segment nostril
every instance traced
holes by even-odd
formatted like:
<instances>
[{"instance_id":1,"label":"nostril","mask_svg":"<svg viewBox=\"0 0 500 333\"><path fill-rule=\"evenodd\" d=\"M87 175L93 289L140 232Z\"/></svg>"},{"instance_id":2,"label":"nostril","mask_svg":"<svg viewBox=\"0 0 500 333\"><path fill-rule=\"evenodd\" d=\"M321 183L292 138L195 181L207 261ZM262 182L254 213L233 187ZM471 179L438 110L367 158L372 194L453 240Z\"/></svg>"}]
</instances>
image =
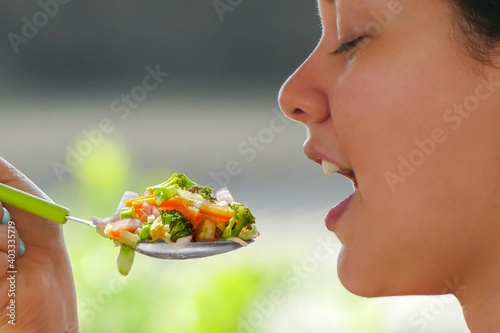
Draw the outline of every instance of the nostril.
<instances>
[{"instance_id":1,"label":"nostril","mask_svg":"<svg viewBox=\"0 0 500 333\"><path fill-rule=\"evenodd\" d=\"M290 118L294 120L304 122L307 114L305 111L299 108L295 108L289 112L285 112L286 115Z\"/></svg>"},{"instance_id":2,"label":"nostril","mask_svg":"<svg viewBox=\"0 0 500 333\"><path fill-rule=\"evenodd\" d=\"M293 115L297 115L300 116L306 113L306 112L299 108L297 108L293 110L292 113Z\"/></svg>"}]
</instances>

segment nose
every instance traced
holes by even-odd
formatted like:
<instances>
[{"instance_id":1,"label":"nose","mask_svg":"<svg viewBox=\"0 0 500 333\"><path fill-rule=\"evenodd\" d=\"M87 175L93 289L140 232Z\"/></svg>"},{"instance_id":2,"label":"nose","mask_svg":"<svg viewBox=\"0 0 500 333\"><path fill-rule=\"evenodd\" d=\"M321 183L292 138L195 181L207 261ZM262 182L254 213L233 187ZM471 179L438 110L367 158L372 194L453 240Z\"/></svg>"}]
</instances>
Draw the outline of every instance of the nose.
<instances>
[{"instance_id":1,"label":"nose","mask_svg":"<svg viewBox=\"0 0 500 333\"><path fill-rule=\"evenodd\" d=\"M330 115L328 95L323 84L328 77L326 65L322 65L321 60L316 56L316 49L311 55L282 86L279 95L279 102L282 112L290 118L303 123L308 126L313 123L318 123L327 119Z\"/></svg>"}]
</instances>

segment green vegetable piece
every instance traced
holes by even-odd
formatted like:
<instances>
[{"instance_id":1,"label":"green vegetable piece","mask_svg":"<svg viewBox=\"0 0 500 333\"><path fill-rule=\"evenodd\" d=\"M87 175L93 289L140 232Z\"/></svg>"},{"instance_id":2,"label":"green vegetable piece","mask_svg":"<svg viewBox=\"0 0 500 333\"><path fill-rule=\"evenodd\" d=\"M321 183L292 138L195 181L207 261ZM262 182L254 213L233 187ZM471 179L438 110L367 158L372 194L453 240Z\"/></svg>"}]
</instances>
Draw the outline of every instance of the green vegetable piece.
<instances>
[{"instance_id":1,"label":"green vegetable piece","mask_svg":"<svg viewBox=\"0 0 500 333\"><path fill-rule=\"evenodd\" d=\"M150 231L151 229L151 225L149 224L147 224L143 226L139 234L139 236L141 241L151 239Z\"/></svg>"},{"instance_id":2,"label":"green vegetable piece","mask_svg":"<svg viewBox=\"0 0 500 333\"><path fill-rule=\"evenodd\" d=\"M171 240L175 242L177 239L188 236L193 234L193 226L183 214L176 210L171 210L163 212L161 217L164 224L168 224L170 229L169 233L171 236Z\"/></svg>"},{"instance_id":3,"label":"green vegetable piece","mask_svg":"<svg viewBox=\"0 0 500 333\"><path fill-rule=\"evenodd\" d=\"M187 190L194 186L198 185L192 181L186 176L183 174L180 175L175 172L166 182L153 186L147 188L147 191L151 194L158 196L157 201L156 199L158 205L167 200L171 197L177 194L177 190L182 189Z\"/></svg>"},{"instance_id":4,"label":"green vegetable piece","mask_svg":"<svg viewBox=\"0 0 500 333\"><path fill-rule=\"evenodd\" d=\"M124 276L128 275L133 263L135 252L134 248L130 247L122 243L119 255L117 259L117 264L119 272Z\"/></svg>"},{"instance_id":5,"label":"green vegetable piece","mask_svg":"<svg viewBox=\"0 0 500 333\"><path fill-rule=\"evenodd\" d=\"M120 213L120 219L131 218L133 218L133 207L126 207L122 209Z\"/></svg>"},{"instance_id":6,"label":"green vegetable piece","mask_svg":"<svg viewBox=\"0 0 500 333\"><path fill-rule=\"evenodd\" d=\"M249 240L257 236L259 232L255 224L252 224L251 226L246 229L241 230L239 237L244 240Z\"/></svg>"},{"instance_id":7,"label":"green vegetable piece","mask_svg":"<svg viewBox=\"0 0 500 333\"><path fill-rule=\"evenodd\" d=\"M234 214L226 227L223 232L222 238L239 237L242 230L246 227L250 228L251 225L255 223L255 218L249 209L243 205L238 203L234 203L229 206L234 210Z\"/></svg>"},{"instance_id":8,"label":"green vegetable piece","mask_svg":"<svg viewBox=\"0 0 500 333\"><path fill-rule=\"evenodd\" d=\"M213 196L213 189L207 186L199 189L198 190L194 192L198 194L199 194L204 198L210 201L210 202L214 202L215 200Z\"/></svg>"}]
</instances>

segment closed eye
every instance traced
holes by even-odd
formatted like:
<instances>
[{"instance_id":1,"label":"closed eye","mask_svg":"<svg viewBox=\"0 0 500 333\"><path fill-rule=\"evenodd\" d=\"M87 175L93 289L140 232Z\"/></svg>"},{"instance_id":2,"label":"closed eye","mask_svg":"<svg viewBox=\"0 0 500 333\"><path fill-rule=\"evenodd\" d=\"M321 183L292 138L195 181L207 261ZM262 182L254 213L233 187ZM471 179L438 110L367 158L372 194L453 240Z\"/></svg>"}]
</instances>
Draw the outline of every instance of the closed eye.
<instances>
[{"instance_id":1,"label":"closed eye","mask_svg":"<svg viewBox=\"0 0 500 333\"><path fill-rule=\"evenodd\" d=\"M360 42L364 40L365 36L362 36L350 42L344 43L341 44L337 50L332 53L332 54L337 55L344 54L342 53L348 52L356 47Z\"/></svg>"}]
</instances>

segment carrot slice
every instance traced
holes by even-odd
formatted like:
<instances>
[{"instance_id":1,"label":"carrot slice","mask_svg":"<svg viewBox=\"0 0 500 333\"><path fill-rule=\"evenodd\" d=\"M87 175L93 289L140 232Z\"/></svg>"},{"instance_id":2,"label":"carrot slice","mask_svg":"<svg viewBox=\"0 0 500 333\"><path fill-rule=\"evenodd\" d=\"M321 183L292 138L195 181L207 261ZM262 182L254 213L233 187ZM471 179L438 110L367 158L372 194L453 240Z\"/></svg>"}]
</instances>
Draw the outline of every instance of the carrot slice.
<instances>
[{"instance_id":1,"label":"carrot slice","mask_svg":"<svg viewBox=\"0 0 500 333\"><path fill-rule=\"evenodd\" d=\"M160 210L165 211L176 210L183 214L188 220L192 222L197 223L201 222L202 216L202 214L198 211L194 211L196 210L189 209L182 205L178 205L180 206L171 207L173 206L165 207L160 207Z\"/></svg>"},{"instance_id":2,"label":"carrot slice","mask_svg":"<svg viewBox=\"0 0 500 333\"><path fill-rule=\"evenodd\" d=\"M119 239L119 229L117 230L110 230L108 234L110 237L112 239L116 241Z\"/></svg>"},{"instance_id":3,"label":"carrot slice","mask_svg":"<svg viewBox=\"0 0 500 333\"><path fill-rule=\"evenodd\" d=\"M127 200L124 202L126 206L131 207L132 207L135 202L139 203L139 202L143 203L142 202L152 198L155 198L156 196L152 194L151 195L147 195L136 198L134 198Z\"/></svg>"},{"instance_id":4,"label":"carrot slice","mask_svg":"<svg viewBox=\"0 0 500 333\"><path fill-rule=\"evenodd\" d=\"M212 216L216 218L227 222L233 217L234 213L234 212L231 208L217 205L215 204L210 203L206 203L200 206L200 213Z\"/></svg>"},{"instance_id":5,"label":"carrot slice","mask_svg":"<svg viewBox=\"0 0 500 333\"><path fill-rule=\"evenodd\" d=\"M201 222L202 215L199 211L195 211L190 209L185 208L181 210L181 213L185 215L188 220L197 223Z\"/></svg>"},{"instance_id":6,"label":"carrot slice","mask_svg":"<svg viewBox=\"0 0 500 333\"><path fill-rule=\"evenodd\" d=\"M185 206L183 200L177 196L172 197L158 205L156 204L156 195L149 195L129 200L125 202L126 205L133 208L136 214L141 218L143 214L141 210L142 205L146 202L154 206L163 211L172 210L177 210L183 214L191 221L197 223L201 221L202 216L202 212L197 210L190 209ZM229 221L233 214L232 210L226 207L220 207L225 208L230 210L230 216L228 217L227 211L208 208L206 214L211 215L222 220Z\"/></svg>"},{"instance_id":7,"label":"carrot slice","mask_svg":"<svg viewBox=\"0 0 500 333\"><path fill-rule=\"evenodd\" d=\"M174 196L165 201L159 205L157 205L159 209L164 209L168 210L177 209L177 207L185 207L181 198Z\"/></svg>"}]
</instances>

